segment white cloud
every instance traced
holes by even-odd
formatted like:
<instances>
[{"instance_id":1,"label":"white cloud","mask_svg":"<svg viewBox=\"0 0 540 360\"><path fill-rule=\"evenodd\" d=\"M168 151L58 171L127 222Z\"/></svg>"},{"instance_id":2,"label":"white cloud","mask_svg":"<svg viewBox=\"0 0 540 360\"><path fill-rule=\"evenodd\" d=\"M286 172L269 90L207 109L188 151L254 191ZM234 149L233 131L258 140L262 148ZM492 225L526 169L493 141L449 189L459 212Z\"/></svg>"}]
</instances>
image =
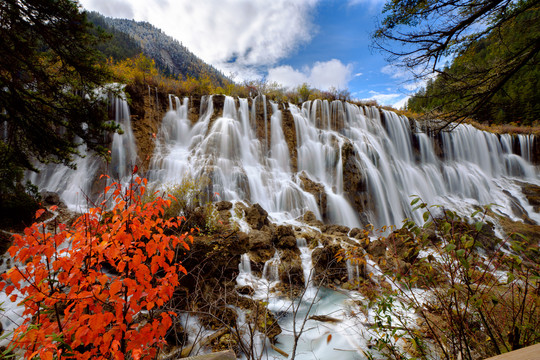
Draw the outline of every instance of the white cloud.
<instances>
[{"instance_id":1,"label":"white cloud","mask_svg":"<svg viewBox=\"0 0 540 360\"><path fill-rule=\"evenodd\" d=\"M411 79L412 75L411 73L402 67L398 67L393 65L387 65L381 68L382 73L389 75L394 79L398 79L407 80Z\"/></svg>"},{"instance_id":2,"label":"white cloud","mask_svg":"<svg viewBox=\"0 0 540 360\"><path fill-rule=\"evenodd\" d=\"M370 91L369 93L373 95L370 98L360 99L365 101L374 100L379 104L382 105L392 105L396 102L396 98L398 98L402 96L401 94L395 93L385 94L374 91Z\"/></svg>"},{"instance_id":3,"label":"white cloud","mask_svg":"<svg viewBox=\"0 0 540 360\"><path fill-rule=\"evenodd\" d=\"M299 45L310 41L315 31L312 16L317 0L300 0L293 2L286 0L259 1L247 0L208 0L204 1L182 0L106 0L79 0L86 9L98 11L108 16L132 18L138 21L148 21L165 33L179 40L199 57L226 73L234 72L243 77L245 68L252 68L272 66L295 51Z\"/></svg>"},{"instance_id":4,"label":"white cloud","mask_svg":"<svg viewBox=\"0 0 540 360\"><path fill-rule=\"evenodd\" d=\"M405 108L407 104L409 99L412 96L405 96L405 97L401 99L393 104L392 105L393 108L400 110Z\"/></svg>"},{"instance_id":5,"label":"white cloud","mask_svg":"<svg viewBox=\"0 0 540 360\"><path fill-rule=\"evenodd\" d=\"M317 62L311 67L306 67L301 70L295 69L288 65L276 67L269 70L267 80L270 82L276 82L286 87L291 88L307 83L311 86L322 90L326 90L332 87L339 89L346 89L352 77L352 72L353 64L344 64L335 58L326 62Z\"/></svg>"},{"instance_id":6,"label":"white cloud","mask_svg":"<svg viewBox=\"0 0 540 360\"><path fill-rule=\"evenodd\" d=\"M131 4L127 1L123 0L110 0L106 1L96 0L82 0L81 2L84 8L91 10L95 10L105 15L110 17L125 18L133 18L134 14L133 8Z\"/></svg>"},{"instance_id":7,"label":"white cloud","mask_svg":"<svg viewBox=\"0 0 540 360\"><path fill-rule=\"evenodd\" d=\"M304 83L308 83L309 79L308 76L300 71L293 69L290 65L285 65L270 69L269 69L268 73L267 80L271 83L275 82L289 88L295 87Z\"/></svg>"},{"instance_id":8,"label":"white cloud","mask_svg":"<svg viewBox=\"0 0 540 360\"><path fill-rule=\"evenodd\" d=\"M367 5L370 12L380 12L381 8L385 4L386 0L349 0L347 4L348 6Z\"/></svg>"},{"instance_id":9,"label":"white cloud","mask_svg":"<svg viewBox=\"0 0 540 360\"><path fill-rule=\"evenodd\" d=\"M355 74L354 73L354 77L358 77L363 75L364 74L360 72Z\"/></svg>"},{"instance_id":10,"label":"white cloud","mask_svg":"<svg viewBox=\"0 0 540 360\"><path fill-rule=\"evenodd\" d=\"M309 79L309 83L315 87L321 89L327 89L334 86L337 89L346 89L351 76L353 66L350 64L345 65L335 58L331 60L326 62L316 62L311 71Z\"/></svg>"}]
</instances>

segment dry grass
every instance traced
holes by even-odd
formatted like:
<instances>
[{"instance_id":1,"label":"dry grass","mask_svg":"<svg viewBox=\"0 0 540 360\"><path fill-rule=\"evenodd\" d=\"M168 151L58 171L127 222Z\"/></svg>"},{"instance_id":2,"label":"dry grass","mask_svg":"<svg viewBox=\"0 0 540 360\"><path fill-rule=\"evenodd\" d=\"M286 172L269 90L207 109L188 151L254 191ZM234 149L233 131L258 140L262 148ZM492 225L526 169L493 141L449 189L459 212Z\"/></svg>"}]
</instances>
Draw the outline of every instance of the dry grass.
<instances>
[{"instance_id":1,"label":"dry grass","mask_svg":"<svg viewBox=\"0 0 540 360\"><path fill-rule=\"evenodd\" d=\"M466 122L481 130L486 131L493 133L500 134L527 134L540 135L540 124L536 124L532 126L524 126L518 125L514 123L504 124L484 124L476 122L472 120L465 121Z\"/></svg>"}]
</instances>

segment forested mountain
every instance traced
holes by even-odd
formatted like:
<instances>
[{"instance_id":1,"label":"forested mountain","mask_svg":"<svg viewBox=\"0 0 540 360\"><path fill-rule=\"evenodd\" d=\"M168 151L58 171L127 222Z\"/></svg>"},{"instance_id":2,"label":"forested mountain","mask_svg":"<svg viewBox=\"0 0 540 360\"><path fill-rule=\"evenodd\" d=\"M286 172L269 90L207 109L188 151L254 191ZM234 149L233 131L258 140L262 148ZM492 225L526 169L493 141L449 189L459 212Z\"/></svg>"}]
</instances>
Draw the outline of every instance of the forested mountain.
<instances>
[{"instance_id":1,"label":"forested mountain","mask_svg":"<svg viewBox=\"0 0 540 360\"><path fill-rule=\"evenodd\" d=\"M540 36L540 8L537 6L519 15L514 21L510 22L499 28L495 28L485 37L478 40L471 46L463 50L445 70L442 75L428 82L426 87L409 99L408 109L417 112L452 112L459 108L474 107L474 94L488 88L490 80L497 72L497 67L503 65L497 63L498 59L512 57L518 58L521 54L519 49L526 48L525 44L531 44L537 47ZM520 69L509 77L508 81L497 91L493 95L489 102L476 110L474 116L476 121L495 123L508 123L512 122L528 125L540 119L540 57L537 53ZM481 80L486 85L468 87L468 84L476 84ZM467 91L456 91L457 88L462 89L471 89Z\"/></svg>"},{"instance_id":2,"label":"forested mountain","mask_svg":"<svg viewBox=\"0 0 540 360\"><path fill-rule=\"evenodd\" d=\"M91 30L96 34L105 33L106 40L98 43L96 46L97 50L103 54L107 59L111 58L116 61L123 60L127 58L134 57L143 52L143 50L139 43L129 35L116 29L108 24L105 17L96 12L87 12L87 18L95 27Z\"/></svg>"},{"instance_id":3,"label":"forested mountain","mask_svg":"<svg viewBox=\"0 0 540 360\"><path fill-rule=\"evenodd\" d=\"M204 75L208 76L214 84L222 86L230 82L220 71L202 61L178 41L163 33L161 30L146 22L137 22L133 20L123 19L115 19L103 16L97 13L93 12L88 15L89 20L97 26L102 27L105 31L113 34L113 39L105 50L106 51L118 49L122 47L117 45L120 40L124 41L125 35L129 36L129 40L126 41L126 49L121 50L127 53L135 49L141 49L145 55L155 60L157 68L165 75L199 78ZM116 54L109 54L114 58Z\"/></svg>"}]
</instances>

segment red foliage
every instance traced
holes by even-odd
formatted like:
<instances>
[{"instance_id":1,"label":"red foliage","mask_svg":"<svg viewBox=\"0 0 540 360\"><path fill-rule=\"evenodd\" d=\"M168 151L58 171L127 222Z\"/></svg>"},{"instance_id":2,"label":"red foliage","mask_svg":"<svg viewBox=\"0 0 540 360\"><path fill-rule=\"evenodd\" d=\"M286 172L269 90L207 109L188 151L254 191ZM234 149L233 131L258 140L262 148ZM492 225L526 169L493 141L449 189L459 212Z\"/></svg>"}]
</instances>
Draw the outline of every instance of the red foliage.
<instances>
[{"instance_id":1,"label":"red foliage","mask_svg":"<svg viewBox=\"0 0 540 360\"><path fill-rule=\"evenodd\" d=\"M180 225L180 218L163 219L164 210L171 202L159 197L154 201L147 203L140 201L146 186L146 179L135 179L126 190L115 183L104 192L111 194L113 207L107 211L107 200L78 218L71 226L61 224L51 233L43 223L36 223L24 230L24 235L14 235L14 244L8 251L21 265L14 267L5 274L0 285L14 301L17 296L14 292L15 288L25 297L20 301L25 307L26 320L15 332L12 345L24 349L26 359L37 357L45 360L64 357L80 359L97 359L152 358L163 343L166 332L171 325L174 313L164 310L164 306L171 298L178 283L178 272L187 272L177 259L176 250L190 249L185 240L187 234L173 235Z\"/></svg>"}]
</instances>

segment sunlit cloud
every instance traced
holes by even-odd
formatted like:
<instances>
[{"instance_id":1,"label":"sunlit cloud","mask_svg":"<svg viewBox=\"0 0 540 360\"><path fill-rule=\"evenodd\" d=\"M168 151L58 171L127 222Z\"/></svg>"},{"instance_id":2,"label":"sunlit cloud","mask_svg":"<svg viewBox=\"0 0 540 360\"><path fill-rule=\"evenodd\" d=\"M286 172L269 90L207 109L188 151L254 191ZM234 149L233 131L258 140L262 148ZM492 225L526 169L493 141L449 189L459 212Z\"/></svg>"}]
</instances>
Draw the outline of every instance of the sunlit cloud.
<instances>
[{"instance_id":1,"label":"sunlit cloud","mask_svg":"<svg viewBox=\"0 0 540 360\"><path fill-rule=\"evenodd\" d=\"M394 103L391 106L396 109L401 110L405 109L409 100L411 96L405 96L405 97Z\"/></svg>"},{"instance_id":2,"label":"sunlit cloud","mask_svg":"<svg viewBox=\"0 0 540 360\"><path fill-rule=\"evenodd\" d=\"M270 69L269 68L267 79L270 83L277 83L288 88L292 88L308 82L309 79L307 75L300 71L293 68L289 65L285 65Z\"/></svg>"},{"instance_id":3,"label":"sunlit cloud","mask_svg":"<svg viewBox=\"0 0 540 360\"><path fill-rule=\"evenodd\" d=\"M361 99L361 100L366 101L377 101L378 104L383 105L392 105L396 103L396 99L404 95L396 93L392 93L386 94L373 91L369 91L369 92L372 96L368 98Z\"/></svg>"},{"instance_id":4,"label":"sunlit cloud","mask_svg":"<svg viewBox=\"0 0 540 360\"><path fill-rule=\"evenodd\" d=\"M353 64L344 64L336 58L326 62L317 62L311 67L306 67L301 70L295 69L288 65L281 66L269 69L267 79L270 82L275 82L289 88L293 88L306 83L313 87L323 90L333 87L337 89L346 89L352 77Z\"/></svg>"}]
</instances>

